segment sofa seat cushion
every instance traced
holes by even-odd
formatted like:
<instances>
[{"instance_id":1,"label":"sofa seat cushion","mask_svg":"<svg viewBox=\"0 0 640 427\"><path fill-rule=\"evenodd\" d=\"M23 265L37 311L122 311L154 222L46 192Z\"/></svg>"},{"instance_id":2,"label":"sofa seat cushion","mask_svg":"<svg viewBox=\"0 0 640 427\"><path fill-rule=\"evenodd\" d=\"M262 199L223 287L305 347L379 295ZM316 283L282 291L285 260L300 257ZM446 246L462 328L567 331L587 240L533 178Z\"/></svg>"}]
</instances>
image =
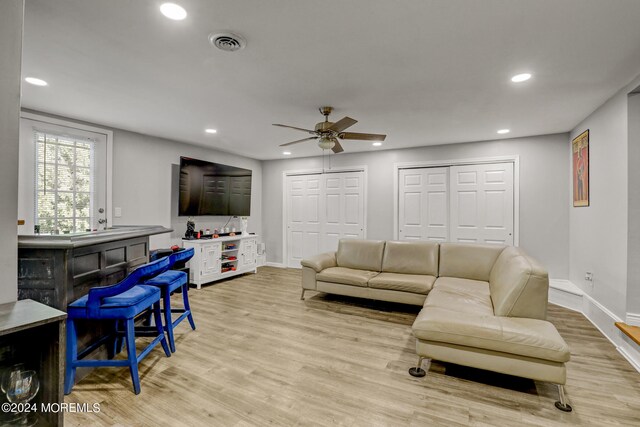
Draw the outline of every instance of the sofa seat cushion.
<instances>
[{"instance_id":1,"label":"sofa seat cushion","mask_svg":"<svg viewBox=\"0 0 640 427\"><path fill-rule=\"evenodd\" d=\"M426 275L406 274L382 272L373 278L369 280L368 285L370 288L383 289L424 294L428 294L431 290L436 279L434 276Z\"/></svg>"},{"instance_id":2,"label":"sofa seat cushion","mask_svg":"<svg viewBox=\"0 0 640 427\"><path fill-rule=\"evenodd\" d=\"M354 269L342 267L330 267L316 274L316 280L319 281L344 284L365 287L370 279L378 275L378 272L372 271Z\"/></svg>"},{"instance_id":3,"label":"sofa seat cushion","mask_svg":"<svg viewBox=\"0 0 640 427\"><path fill-rule=\"evenodd\" d=\"M425 306L416 319L413 325L414 335L421 340L445 343L512 354L561 363L567 362L570 357L569 348L552 324L546 321L535 319L500 317L492 315L482 315L472 314L460 309L431 306ZM431 293L426 300L431 298Z\"/></svg>"},{"instance_id":4,"label":"sofa seat cushion","mask_svg":"<svg viewBox=\"0 0 640 427\"><path fill-rule=\"evenodd\" d=\"M475 280L444 277L440 277L435 282L434 287L425 302L424 307L437 307L455 310L468 314L484 316L494 316L489 283Z\"/></svg>"}]
</instances>

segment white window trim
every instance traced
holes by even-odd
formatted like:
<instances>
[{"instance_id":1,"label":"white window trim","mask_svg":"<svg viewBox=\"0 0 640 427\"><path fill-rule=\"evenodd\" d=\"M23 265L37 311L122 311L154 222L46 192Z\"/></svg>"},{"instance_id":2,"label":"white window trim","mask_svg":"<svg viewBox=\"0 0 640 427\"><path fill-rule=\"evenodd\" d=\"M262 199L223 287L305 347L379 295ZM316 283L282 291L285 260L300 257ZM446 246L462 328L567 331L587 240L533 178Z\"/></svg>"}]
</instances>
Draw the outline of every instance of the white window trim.
<instances>
[{"instance_id":1,"label":"white window trim","mask_svg":"<svg viewBox=\"0 0 640 427\"><path fill-rule=\"evenodd\" d=\"M112 188L113 166L113 131L106 129L67 120L50 117L39 114L21 111L20 118L26 119L45 124L63 126L68 128L100 134L105 136L106 142L106 205L105 211L107 222L107 226L112 226Z\"/></svg>"}]
</instances>

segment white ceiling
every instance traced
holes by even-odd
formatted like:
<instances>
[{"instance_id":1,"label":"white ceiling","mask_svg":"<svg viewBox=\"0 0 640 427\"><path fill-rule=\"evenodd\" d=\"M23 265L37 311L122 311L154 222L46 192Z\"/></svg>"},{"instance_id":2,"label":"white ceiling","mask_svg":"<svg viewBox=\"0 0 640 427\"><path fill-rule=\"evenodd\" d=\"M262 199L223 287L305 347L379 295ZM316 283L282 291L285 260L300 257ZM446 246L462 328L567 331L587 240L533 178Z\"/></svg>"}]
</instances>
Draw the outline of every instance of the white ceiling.
<instances>
[{"instance_id":1,"label":"white ceiling","mask_svg":"<svg viewBox=\"0 0 640 427\"><path fill-rule=\"evenodd\" d=\"M347 115L360 121L350 131L389 134L382 149L505 138L568 131L640 72L640 1L636 0L322 0L174 0L189 12L185 21L170 21L158 12L161 0L26 0L23 76L35 76L50 82L45 88L23 84L23 107L224 150L259 159L282 158L278 144L306 137L304 133L270 126L277 122L308 128L323 118L316 109L323 105L335 106L333 121ZM236 53L220 52L207 43L208 33L227 29L245 36L248 47ZM291 147L294 156L319 155L321 150L312 141ZM342 143L347 152L373 150L370 142L349 141ZM535 74L531 81L518 85L509 82L512 75L523 72ZM203 133L206 127L218 128L217 136ZM502 127L513 131L504 137L495 134Z\"/></svg>"}]
</instances>

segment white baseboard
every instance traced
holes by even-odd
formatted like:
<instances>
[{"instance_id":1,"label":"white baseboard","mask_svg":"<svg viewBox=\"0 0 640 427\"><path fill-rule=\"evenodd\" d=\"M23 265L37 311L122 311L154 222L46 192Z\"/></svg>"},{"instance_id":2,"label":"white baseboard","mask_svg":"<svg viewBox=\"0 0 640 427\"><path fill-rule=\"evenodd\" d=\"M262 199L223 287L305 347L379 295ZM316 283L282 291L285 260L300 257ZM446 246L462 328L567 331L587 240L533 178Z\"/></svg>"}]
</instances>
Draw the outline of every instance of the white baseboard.
<instances>
[{"instance_id":1,"label":"white baseboard","mask_svg":"<svg viewBox=\"0 0 640 427\"><path fill-rule=\"evenodd\" d=\"M637 349L639 344L637 344L624 335L622 344L618 347L618 351L622 354L638 372L640 372L640 354Z\"/></svg>"},{"instance_id":2,"label":"white baseboard","mask_svg":"<svg viewBox=\"0 0 640 427\"><path fill-rule=\"evenodd\" d=\"M266 265L266 258L264 254L260 255L257 255L256 260L257 267L261 267Z\"/></svg>"},{"instance_id":3,"label":"white baseboard","mask_svg":"<svg viewBox=\"0 0 640 427\"><path fill-rule=\"evenodd\" d=\"M616 347L616 350L640 373L640 347L631 340L615 326L615 322L622 322L624 321L589 295L585 293L573 283L567 280L550 279L549 302L555 304L580 312ZM626 315L628 324L629 319L636 321L640 324L640 315L636 314L628 313Z\"/></svg>"},{"instance_id":4,"label":"white baseboard","mask_svg":"<svg viewBox=\"0 0 640 427\"><path fill-rule=\"evenodd\" d=\"M626 322L628 325L635 326L639 326L640 328L640 314L638 313L626 313Z\"/></svg>"},{"instance_id":5,"label":"white baseboard","mask_svg":"<svg viewBox=\"0 0 640 427\"><path fill-rule=\"evenodd\" d=\"M582 312L583 304L583 296L584 292L574 284L568 280L560 279L550 279L549 288L549 301L554 304L570 309L574 311Z\"/></svg>"},{"instance_id":6,"label":"white baseboard","mask_svg":"<svg viewBox=\"0 0 640 427\"><path fill-rule=\"evenodd\" d=\"M271 262L267 262L266 261L265 266L279 268L287 268L285 264L281 263Z\"/></svg>"}]
</instances>

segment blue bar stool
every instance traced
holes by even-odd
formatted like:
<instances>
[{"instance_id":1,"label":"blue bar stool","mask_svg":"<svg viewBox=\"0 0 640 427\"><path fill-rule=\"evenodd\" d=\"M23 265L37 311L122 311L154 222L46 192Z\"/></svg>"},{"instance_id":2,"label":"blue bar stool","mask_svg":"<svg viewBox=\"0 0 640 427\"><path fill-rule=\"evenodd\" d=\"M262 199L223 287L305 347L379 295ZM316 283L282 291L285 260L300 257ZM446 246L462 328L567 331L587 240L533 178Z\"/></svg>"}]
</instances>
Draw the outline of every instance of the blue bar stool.
<instances>
[{"instance_id":1,"label":"blue bar stool","mask_svg":"<svg viewBox=\"0 0 640 427\"><path fill-rule=\"evenodd\" d=\"M158 287L161 290L163 302L163 309L165 321L165 327L169 341L170 351L175 353L174 328L187 317L193 331L196 329L189 303L188 294L189 287L188 282L188 276L186 272L175 270L169 270L146 281L144 285L150 285ZM170 269L177 263L185 263L194 256L194 248L173 252L169 257L170 261ZM184 308L171 308L171 294L181 288ZM183 313L174 321L172 321L172 313Z\"/></svg>"},{"instance_id":2,"label":"blue bar stool","mask_svg":"<svg viewBox=\"0 0 640 427\"><path fill-rule=\"evenodd\" d=\"M65 384L65 394L69 394L74 384L76 368L83 367L129 366L135 394L140 394L140 383L138 369L139 362L160 342L167 357L171 355L163 330L160 306L160 292L156 287L137 284L167 270L170 264L169 256L137 268L124 279L115 285L92 288L88 294L68 305L67 330ZM127 347L128 360L81 360L87 355L113 337L109 335L103 337L78 354L75 319L88 320L114 320L116 324L116 335L124 334ZM136 330L149 333L149 328L137 328L134 324L136 316L152 308L155 321L153 340L138 356L135 343ZM124 332L118 331L118 325L124 325Z\"/></svg>"}]
</instances>

